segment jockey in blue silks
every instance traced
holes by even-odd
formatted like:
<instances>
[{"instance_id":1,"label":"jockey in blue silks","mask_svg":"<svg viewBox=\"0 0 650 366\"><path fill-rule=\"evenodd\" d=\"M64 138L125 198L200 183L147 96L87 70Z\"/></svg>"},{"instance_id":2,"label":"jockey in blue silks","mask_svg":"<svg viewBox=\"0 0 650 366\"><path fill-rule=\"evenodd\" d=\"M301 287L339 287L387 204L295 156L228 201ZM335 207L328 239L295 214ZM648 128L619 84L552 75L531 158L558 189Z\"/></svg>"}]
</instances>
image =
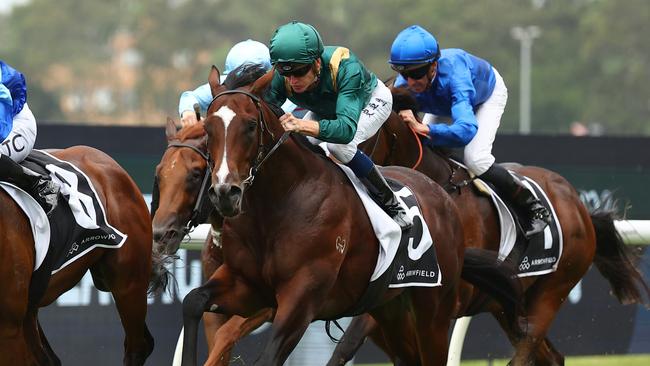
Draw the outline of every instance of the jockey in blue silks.
<instances>
[{"instance_id":1,"label":"jockey in blue silks","mask_svg":"<svg viewBox=\"0 0 650 366\"><path fill-rule=\"evenodd\" d=\"M227 75L236 68L246 63L258 64L263 66L268 71L271 67L270 55L268 47L264 44L260 42L249 39L234 45L228 53L225 62L225 67L221 75L221 83L223 83ZM206 83L193 90L189 91L184 91L181 95L178 108L182 126L192 124L197 122L195 113L193 109L194 104L199 104L201 111L205 114L206 110L213 98L209 84ZM294 103L288 102L281 107L286 112L291 112L295 107Z\"/></svg>"},{"instance_id":2,"label":"jockey in blue silks","mask_svg":"<svg viewBox=\"0 0 650 366\"><path fill-rule=\"evenodd\" d=\"M539 233L547 226L550 216L548 211L533 194L520 181L501 166L495 163L495 158L492 154L492 147L507 100L507 89L503 80L498 71L487 62L460 49L440 49L437 41L433 35L418 25L413 25L400 32L392 44L389 63L398 74L394 84L397 87L406 87L416 98L420 111L432 116L452 117L452 124L434 123L428 117L420 124L410 110L400 111L400 115L416 131L430 136L427 142L430 146L453 147L464 147L464 162L471 173L493 184L501 195L522 212L528 212L527 219L523 224L526 237Z\"/></svg>"},{"instance_id":3,"label":"jockey in blue silks","mask_svg":"<svg viewBox=\"0 0 650 366\"><path fill-rule=\"evenodd\" d=\"M48 214L56 205L59 188L49 177L44 177L22 167L18 164L32 151L35 142L37 130L35 118L27 104L27 89L24 75L7 64L0 60L0 142L0 181L11 183L32 195Z\"/></svg>"}]
</instances>

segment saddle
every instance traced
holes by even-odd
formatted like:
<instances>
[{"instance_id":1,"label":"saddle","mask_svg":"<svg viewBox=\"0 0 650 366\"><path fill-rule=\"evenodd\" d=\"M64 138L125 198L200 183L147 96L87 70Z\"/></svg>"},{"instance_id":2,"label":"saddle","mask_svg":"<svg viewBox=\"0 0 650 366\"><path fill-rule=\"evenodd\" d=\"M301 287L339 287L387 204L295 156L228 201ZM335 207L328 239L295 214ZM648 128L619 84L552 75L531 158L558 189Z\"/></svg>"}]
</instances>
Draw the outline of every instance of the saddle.
<instances>
[{"instance_id":1,"label":"saddle","mask_svg":"<svg viewBox=\"0 0 650 366\"><path fill-rule=\"evenodd\" d=\"M59 203L49 216L35 214L36 210L30 210L23 208L33 227L38 224L48 226L47 231L49 237L35 237L36 261L30 289L30 302L36 303L45 292L50 277L96 247L117 248L122 246L128 236L108 224L105 214L105 210L92 183L82 171L71 163L58 159L44 151L33 150L22 165L39 174L48 176L62 188ZM27 195L24 191L14 193ZM32 205L37 205L32 199ZM13 195L14 199L21 199Z\"/></svg>"},{"instance_id":2,"label":"saddle","mask_svg":"<svg viewBox=\"0 0 650 366\"><path fill-rule=\"evenodd\" d=\"M544 231L526 241L524 231L520 222L525 219L525 213L521 213L506 200L502 199L492 185L471 174L463 164L447 156L452 171L452 175L449 182L444 188L450 193L458 191L463 187L471 184L474 189L475 194L490 198L498 214L501 234L499 249L499 260L511 259L518 264L518 276L523 277L548 273L555 271L561 255L563 246L563 239L560 224L555 214L550 200L541 188L534 180L511 171L510 172L518 177L528 189L532 191L535 195L551 214L552 221ZM512 168L521 165L514 163L503 163L503 167ZM462 170L466 174L454 174L458 170ZM469 177L464 179L453 179L459 176Z\"/></svg>"}]
</instances>

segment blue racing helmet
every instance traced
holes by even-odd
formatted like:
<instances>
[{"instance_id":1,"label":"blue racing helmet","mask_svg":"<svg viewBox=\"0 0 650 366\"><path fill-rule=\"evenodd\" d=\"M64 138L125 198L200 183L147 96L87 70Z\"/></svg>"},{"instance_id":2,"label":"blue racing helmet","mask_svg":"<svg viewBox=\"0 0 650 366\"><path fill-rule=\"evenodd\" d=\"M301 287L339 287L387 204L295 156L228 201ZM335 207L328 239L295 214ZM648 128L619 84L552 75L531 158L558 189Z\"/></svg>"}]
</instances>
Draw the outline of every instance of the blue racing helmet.
<instances>
[{"instance_id":1,"label":"blue racing helmet","mask_svg":"<svg viewBox=\"0 0 650 366\"><path fill-rule=\"evenodd\" d=\"M240 42L234 45L228 53L226 59L223 74L226 75L238 67L245 63L250 63L263 65L267 71L271 66L269 48L264 44L260 42L249 39L248 40Z\"/></svg>"},{"instance_id":2,"label":"blue racing helmet","mask_svg":"<svg viewBox=\"0 0 650 366\"><path fill-rule=\"evenodd\" d=\"M418 25L412 25L400 32L395 39L391 47L390 58L388 62L393 65L410 65L431 63L437 60L440 56L440 50L439 45L435 37L423 28Z\"/></svg>"}]
</instances>

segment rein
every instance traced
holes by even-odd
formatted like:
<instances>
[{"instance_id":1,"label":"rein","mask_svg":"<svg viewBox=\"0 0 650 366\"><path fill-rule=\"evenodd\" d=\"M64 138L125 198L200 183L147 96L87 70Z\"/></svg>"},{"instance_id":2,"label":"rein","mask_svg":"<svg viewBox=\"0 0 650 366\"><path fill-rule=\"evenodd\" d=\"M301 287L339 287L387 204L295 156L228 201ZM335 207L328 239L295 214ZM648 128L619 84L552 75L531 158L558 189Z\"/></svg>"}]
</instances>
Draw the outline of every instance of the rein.
<instances>
[{"instance_id":1,"label":"rein","mask_svg":"<svg viewBox=\"0 0 650 366\"><path fill-rule=\"evenodd\" d=\"M195 205L190 216L190 219L185 226L183 230L183 235L187 234L205 221L209 212L204 212L203 204L205 200L211 177L211 172L212 172L209 153L204 152L192 145L181 143L170 143L167 147L167 149L174 147L180 147L192 149L202 157L206 162L206 169L196 201ZM207 205L210 209L211 206Z\"/></svg>"},{"instance_id":2,"label":"rein","mask_svg":"<svg viewBox=\"0 0 650 366\"><path fill-rule=\"evenodd\" d=\"M253 94L243 90L226 90L214 96L208 107L208 111L214 101L221 96L231 94L242 94L248 96L253 102L258 112L259 139L258 140L258 152L254 161L250 169L248 177L242 181L242 190L244 191L251 185L252 185L256 175L265 161L288 139L291 133L290 131L286 131L275 143L269 150L269 151L265 153L266 148L263 142L263 135L266 131L270 136L272 141L275 139L274 135L268 127L262 111L262 101L260 98Z\"/></svg>"},{"instance_id":3,"label":"rein","mask_svg":"<svg viewBox=\"0 0 650 366\"><path fill-rule=\"evenodd\" d=\"M413 134L416 141L418 145L419 152L418 154L418 158L415 164L411 169L412 169L416 170L417 168L420 164L423 156L423 152L422 143L419 137L417 132L410 126L408 126L411 131Z\"/></svg>"}]
</instances>

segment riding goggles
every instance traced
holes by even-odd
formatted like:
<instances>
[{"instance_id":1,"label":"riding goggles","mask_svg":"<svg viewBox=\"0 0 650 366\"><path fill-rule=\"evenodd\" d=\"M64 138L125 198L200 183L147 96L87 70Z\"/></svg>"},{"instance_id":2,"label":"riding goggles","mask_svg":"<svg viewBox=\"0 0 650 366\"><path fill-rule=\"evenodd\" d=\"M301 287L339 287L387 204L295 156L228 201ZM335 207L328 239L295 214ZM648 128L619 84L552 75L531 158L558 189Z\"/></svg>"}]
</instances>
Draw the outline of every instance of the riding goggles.
<instances>
[{"instance_id":1,"label":"riding goggles","mask_svg":"<svg viewBox=\"0 0 650 366\"><path fill-rule=\"evenodd\" d=\"M307 74L307 73L311 68L311 64L287 63L276 63L276 69L281 76L288 77L301 77Z\"/></svg>"},{"instance_id":2,"label":"riding goggles","mask_svg":"<svg viewBox=\"0 0 650 366\"><path fill-rule=\"evenodd\" d=\"M394 71L398 72L404 79L410 78L415 80L423 78L428 72L432 63L427 63L423 65L419 65L408 67L411 65L398 65L392 64L391 67Z\"/></svg>"}]
</instances>

